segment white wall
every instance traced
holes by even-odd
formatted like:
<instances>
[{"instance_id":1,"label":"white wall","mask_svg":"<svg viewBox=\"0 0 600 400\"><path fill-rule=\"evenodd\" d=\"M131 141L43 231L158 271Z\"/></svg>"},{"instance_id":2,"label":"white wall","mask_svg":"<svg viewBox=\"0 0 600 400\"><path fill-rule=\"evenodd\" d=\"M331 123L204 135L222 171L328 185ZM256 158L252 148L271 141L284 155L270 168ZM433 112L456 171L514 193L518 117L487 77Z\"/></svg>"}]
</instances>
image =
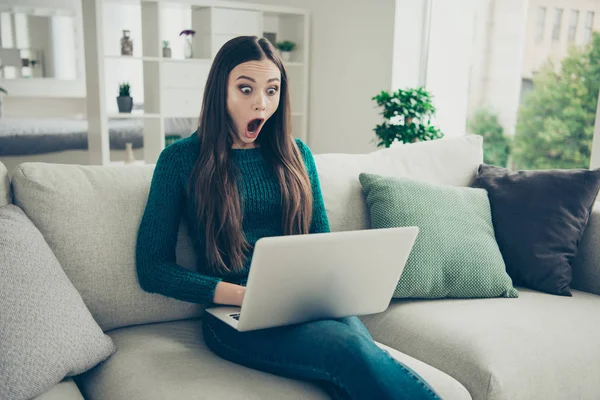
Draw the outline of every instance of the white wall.
<instances>
[{"instance_id":1,"label":"white wall","mask_svg":"<svg viewBox=\"0 0 600 400\"><path fill-rule=\"evenodd\" d=\"M283 5L309 9L311 13L311 30L309 118L308 136L311 149L317 153L333 152L364 153L376 149L373 128L382 121L375 103L371 98L382 90L390 90L392 83L392 70L395 6L394 0L242 0L246 2Z\"/></svg>"}]
</instances>

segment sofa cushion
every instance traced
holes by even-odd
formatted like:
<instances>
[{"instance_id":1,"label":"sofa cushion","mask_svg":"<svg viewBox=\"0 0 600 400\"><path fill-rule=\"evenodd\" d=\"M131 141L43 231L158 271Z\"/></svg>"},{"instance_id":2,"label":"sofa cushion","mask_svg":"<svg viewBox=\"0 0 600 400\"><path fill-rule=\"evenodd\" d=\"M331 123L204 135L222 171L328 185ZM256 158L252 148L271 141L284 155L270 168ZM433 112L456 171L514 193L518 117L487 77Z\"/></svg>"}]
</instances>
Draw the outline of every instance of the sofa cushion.
<instances>
[{"instance_id":1,"label":"sofa cushion","mask_svg":"<svg viewBox=\"0 0 600 400\"><path fill-rule=\"evenodd\" d=\"M0 207L12 203L10 185L10 181L6 167L0 161Z\"/></svg>"},{"instance_id":2,"label":"sofa cushion","mask_svg":"<svg viewBox=\"0 0 600 400\"><path fill-rule=\"evenodd\" d=\"M85 400L73 379L71 378L67 378L55 385L48 391L34 398L33 400Z\"/></svg>"},{"instance_id":3,"label":"sofa cushion","mask_svg":"<svg viewBox=\"0 0 600 400\"><path fill-rule=\"evenodd\" d=\"M107 358L116 350L111 339L105 335L90 314L79 294L70 282L41 234L21 210L16 205L0 207L0 374L0 399L28 399L45 392L64 378L84 372Z\"/></svg>"},{"instance_id":4,"label":"sofa cushion","mask_svg":"<svg viewBox=\"0 0 600 400\"><path fill-rule=\"evenodd\" d=\"M598 377L600 373L600 296L573 290L573 297L556 296L519 287L520 297L516 299L422 300L394 300L386 312L361 318L377 340L442 370L462 383L475 400L576 399L592 399L598 396Z\"/></svg>"},{"instance_id":5,"label":"sofa cushion","mask_svg":"<svg viewBox=\"0 0 600 400\"><path fill-rule=\"evenodd\" d=\"M106 399L190 399L195 398L218 399L329 399L328 395L319 387L310 383L276 376L229 362L215 355L204 343L200 319L189 320L145 325L117 329L109 332L119 351L105 363L76 378L84 396L87 400ZM469 399L468 391L455 380L435 369L390 349L391 354L423 376L444 399Z\"/></svg>"},{"instance_id":6,"label":"sofa cushion","mask_svg":"<svg viewBox=\"0 0 600 400\"><path fill-rule=\"evenodd\" d=\"M600 169L594 170L578 169L523 171L512 172L505 168L482 164L472 187L487 189L489 195L494 226L498 243L506 264L506 269L515 284L549 293L569 296L572 277L571 266L575 258L582 235L588 222L590 213L600 188Z\"/></svg>"},{"instance_id":7,"label":"sofa cushion","mask_svg":"<svg viewBox=\"0 0 600 400\"><path fill-rule=\"evenodd\" d=\"M597 201L592 211L588 223L581 240L577 252L572 268L573 278L571 288L600 295L600 201Z\"/></svg>"},{"instance_id":8,"label":"sofa cushion","mask_svg":"<svg viewBox=\"0 0 600 400\"><path fill-rule=\"evenodd\" d=\"M315 156L326 209L332 231L341 231L367 229L370 225L369 214L358 178L361 172L397 177L404 177L434 183L456 186L469 186L475 177L479 165L483 162L482 137L477 135L467 135L462 137L442 139L411 144L405 144L363 155L347 154L324 154Z\"/></svg>"},{"instance_id":9,"label":"sofa cushion","mask_svg":"<svg viewBox=\"0 0 600 400\"><path fill-rule=\"evenodd\" d=\"M176 300L143 291L139 285L135 267L135 246L139 224L146 202L154 166L112 166L108 167L35 163L24 163L15 169L12 182L14 191L15 203L21 207L42 233L71 281L80 293L95 319L104 330L130 325L195 317L203 313L203 306ZM177 246L177 263L186 268L195 269L195 254L185 227L182 223Z\"/></svg>"},{"instance_id":10,"label":"sofa cushion","mask_svg":"<svg viewBox=\"0 0 600 400\"><path fill-rule=\"evenodd\" d=\"M393 296L397 298L431 298L518 297L518 292L513 287L495 238L488 196L486 190L467 187L458 187L428 183L406 178L397 178L363 173L359 177L370 210L372 228L379 229L398 227L419 226L419 232Z\"/></svg>"}]
</instances>

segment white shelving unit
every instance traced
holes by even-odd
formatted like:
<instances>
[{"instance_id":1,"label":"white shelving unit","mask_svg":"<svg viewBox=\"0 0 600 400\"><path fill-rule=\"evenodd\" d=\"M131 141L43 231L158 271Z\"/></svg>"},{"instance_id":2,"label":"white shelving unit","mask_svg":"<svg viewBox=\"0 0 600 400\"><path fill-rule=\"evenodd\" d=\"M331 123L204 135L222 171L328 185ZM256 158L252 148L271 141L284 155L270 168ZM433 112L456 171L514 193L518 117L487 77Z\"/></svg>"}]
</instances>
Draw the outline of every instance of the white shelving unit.
<instances>
[{"instance_id":1,"label":"white shelving unit","mask_svg":"<svg viewBox=\"0 0 600 400\"><path fill-rule=\"evenodd\" d=\"M203 91L214 56L225 42L239 35L254 35L261 37L266 33L274 33L277 41L292 40L298 45L290 61L285 63L290 83L293 135L307 141L308 124L309 34L310 17L307 10L288 7L241 3L216 0L83 0L83 9L88 119L89 123L88 136L90 164L110 165L115 163L110 160L109 141L107 122L109 118L136 118L144 120L144 162L155 163L165 144L165 118L198 118L202 104ZM114 27L114 21L108 21L107 8L123 7L123 11L137 13L131 24L141 35L134 38L133 56L121 56L118 38L125 27ZM143 109L127 114L116 112L116 87L112 87L116 79L139 82L131 88L135 103L143 98ZM184 59L173 46L173 58L162 58L162 40L175 41L183 28L197 31L193 41L193 58ZM127 71L140 71L126 76Z\"/></svg>"}]
</instances>

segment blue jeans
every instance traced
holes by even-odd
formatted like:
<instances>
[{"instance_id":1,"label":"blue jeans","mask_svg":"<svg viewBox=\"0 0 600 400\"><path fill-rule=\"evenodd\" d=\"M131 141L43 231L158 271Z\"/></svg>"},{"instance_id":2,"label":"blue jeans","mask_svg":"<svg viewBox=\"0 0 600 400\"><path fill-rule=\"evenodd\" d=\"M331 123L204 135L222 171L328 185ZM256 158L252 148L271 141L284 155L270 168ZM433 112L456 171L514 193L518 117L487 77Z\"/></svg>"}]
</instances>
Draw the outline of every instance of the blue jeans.
<instances>
[{"instance_id":1,"label":"blue jeans","mask_svg":"<svg viewBox=\"0 0 600 400\"><path fill-rule=\"evenodd\" d=\"M337 320L323 320L288 326L245 332L239 332L210 314L204 312L203 321L203 333L206 344L214 353L227 360L255 369L290 378L306 380L320 384L333 398L354 399L396 399L425 400L440 399L430 386L416 372L392 358L387 352L377 346L367 329L357 317L350 317Z\"/></svg>"}]
</instances>

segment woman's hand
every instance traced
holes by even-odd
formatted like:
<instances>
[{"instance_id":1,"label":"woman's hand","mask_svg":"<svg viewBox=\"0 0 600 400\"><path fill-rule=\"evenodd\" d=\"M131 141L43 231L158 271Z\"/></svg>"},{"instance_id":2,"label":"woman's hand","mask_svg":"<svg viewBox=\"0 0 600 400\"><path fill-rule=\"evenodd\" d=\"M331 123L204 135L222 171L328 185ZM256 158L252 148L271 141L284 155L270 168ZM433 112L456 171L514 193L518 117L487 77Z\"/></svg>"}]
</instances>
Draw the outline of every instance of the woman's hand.
<instances>
[{"instance_id":1,"label":"woman's hand","mask_svg":"<svg viewBox=\"0 0 600 400\"><path fill-rule=\"evenodd\" d=\"M246 288L243 286L233 284L226 282L222 281L217 284L214 295L213 303L217 304L230 305L241 306L244 298Z\"/></svg>"}]
</instances>

